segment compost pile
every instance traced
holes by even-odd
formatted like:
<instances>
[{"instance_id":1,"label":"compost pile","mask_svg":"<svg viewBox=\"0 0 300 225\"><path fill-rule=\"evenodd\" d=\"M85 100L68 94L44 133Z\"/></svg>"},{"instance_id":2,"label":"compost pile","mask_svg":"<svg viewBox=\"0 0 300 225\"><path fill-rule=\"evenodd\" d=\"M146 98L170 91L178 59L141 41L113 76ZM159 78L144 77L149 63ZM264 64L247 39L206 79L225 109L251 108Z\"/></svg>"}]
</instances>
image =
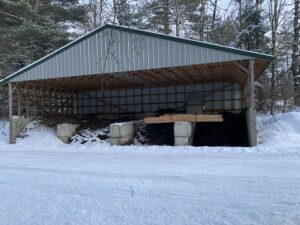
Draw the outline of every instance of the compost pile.
<instances>
[{"instance_id":1,"label":"compost pile","mask_svg":"<svg viewBox=\"0 0 300 225\"><path fill-rule=\"evenodd\" d=\"M108 121L102 120L104 121L90 122L83 123L75 133L70 139L71 143L78 143L82 144L91 143L109 143L109 137L110 139L109 130L109 126L110 122Z\"/></svg>"},{"instance_id":2,"label":"compost pile","mask_svg":"<svg viewBox=\"0 0 300 225\"><path fill-rule=\"evenodd\" d=\"M140 122L136 123L135 144L148 145L169 145L173 146L174 144L174 127L173 123L155 124L146 124L143 122Z\"/></svg>"}]
</instances>

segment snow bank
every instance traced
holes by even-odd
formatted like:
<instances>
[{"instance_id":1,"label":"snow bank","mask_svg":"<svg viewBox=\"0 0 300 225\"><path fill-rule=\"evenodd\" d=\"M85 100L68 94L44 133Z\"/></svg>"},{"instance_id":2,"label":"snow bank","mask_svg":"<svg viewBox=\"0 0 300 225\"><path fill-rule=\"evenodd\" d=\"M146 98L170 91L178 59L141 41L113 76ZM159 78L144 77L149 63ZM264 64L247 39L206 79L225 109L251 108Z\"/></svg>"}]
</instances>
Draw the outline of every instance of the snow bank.
<instances>
[{"instance_id":1,"label":"snow bank","mask_svg":"<svg viewBox=\"0 0 300 225\"><path fill-rule=\"evenodd\" d=\"M9 121L6 119L0 119L0 144L8 144L9 142Z\"/></svg>"},{"instance_id":2,"label":"snow bank","mask_svg":"<svg viewBox=\"0 0 300 225\"><path fill-rule=\"evenodd\" d=\"M73 224L79 225L114 224L155 224L159 225L168 224L176 225L187 224L191 225L206 224L230 224L234 225L247 224L259 225L264 224L283 224L298 225L300 220L300 137L299 133L300 123L300 112L281 114L274 116L258 116L257 123L261 144L253 148L240 147L134 146L113 146L103 143L89 141L85 144L75 143L68 145L61 142L56 136L55 129L46 127L37 121L32 121L14 145L8 145L8 121L0 121L0 224L13 225L54 224L58 225Z\"/></svg>"},{"instance_id":3,"label":"snow bank","mask_svg":"<svg viewBox=\"0 0 300 225\"><path fill-rule=\"evenodd\" d=\"M130 150L138 152L141 151L151 152L156 151L161 151L184 152L188 154L196 150L199 150L204 153L211 152L235 153L268 152L288 154L300 154L300 112L289 112L291 113L277 114L276 116L258 115L257 120L258 138L259 144L256 148L238 147L183 147L185 148L168 146L141 146L140 142L136 141L137 146L115 146L113 147L109 145L109 133L108 128L94 129L84 129L73 136L71 145L64 144L56 137L56 130L45 126L39 122L34 121L27 125L25 131L17 140L15 145L9 147L8 140L8 120L0 120L0 146L7 146L8 149L29 150L63 151L67 150L72 151L119 151Z\"/></svg>"},{"instance_id":4,"label":"snow bank","mask_svg":"<svg viewBox=\"0 0 300 225\"><path fill-rule=\"evenodd\" d=\"M300 146L300 112L292 112L288 113L278 114L274 116L259 115L257 118L257 123L258 135L259 143L263 146L271 146L275 147L286 146ZM300 147L299 150L300 152Z\"/></svg>"},{"instance_id":5,"label":"snow bank","mask_svg":"<svg viewBox=\"0 0 300 225\"><path fill-rule=\"evenodd\" d=\"M17 138L16 142L16 146L22 146L22 149L17 149L20 150L27 150L25 149L35 150L42 149L46 147L50 149L50 147L54 149L59 148L63 148L64 144L57 138L56 131L54 128L49 128L44 125L39 121L34 120L29 123L25 128L23 132L21 133L19 138Z\"/></svg>"}]
</instances>

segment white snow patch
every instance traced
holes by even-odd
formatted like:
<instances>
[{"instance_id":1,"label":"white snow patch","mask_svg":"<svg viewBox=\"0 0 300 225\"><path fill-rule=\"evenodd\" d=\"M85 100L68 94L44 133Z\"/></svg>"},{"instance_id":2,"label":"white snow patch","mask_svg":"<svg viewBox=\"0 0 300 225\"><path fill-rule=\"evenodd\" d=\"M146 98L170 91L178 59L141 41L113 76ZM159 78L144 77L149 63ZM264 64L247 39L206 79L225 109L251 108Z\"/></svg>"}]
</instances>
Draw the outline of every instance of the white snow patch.
<instances>
[{"instance_id":1,"label":"white snow patch","mask_svg":"<svg viewBox=\"0 0 300 225\"><path fill-rule=\"evenodd\" d=\"M0 118L0 145L3 144L8 144L9 142L9 123L8 119L4 119Z\"/></svg>"},{"instance_id":2,"label":"white snow patch","mask_svg":"<svg viewBox=\"0 0 300 225\"><path fill-rule=\"evenodd\" d=\"M21 132L20 137L16 139L16 144L10 146L23 146L22 148L18 148L18 150L24 149L24 150L28 149L35 150L40 150L44 148L57 147L57 149L63 149L65 145L57 138L56 130L52 128L47 127L40 122L41 121L34 120L29 123L25 128L23 132Z\"/></svg>"},{"instance_id":3,"label":"white snow patch","mask_svg":"<svg viewBox=\"0 0 300 225\"><path fill-rule=\"evenodd\" d=\"M272 116L261 115L257 117L257 124L259 139L263 146L285 147L290 146L299 146L299 152L300 150L300 112L291 112L289 113L285 113Z\"/></svg>"},{"instance_id":4,"label":"white snow patch","mask_svg":"<svg viewBox=\"0 0 300 225\"><path fill-rule=\"evenodd\" d=\"M300 140L299 136L300 120L300 113L288 113L275 116L258 116L257 123L261 144L255 148L235 147L191 147L153 146L110 146L106 143L99 142L83 144L76 143L68 145L57 139L55 130L46 127L37 122L31 122L27 127L26 135L18 139L16 144L9 145L5 135L0 137L0 224L11 225L54 224L58 225L71 224L82 225L111 224L128 224L135 225L144 224L171 225L226 224L234 225L247 224L259 225L279 224L298 225L300 221ZM8 132L8 121L0 122L0 131Z\"/></svg>"}]
</instances>

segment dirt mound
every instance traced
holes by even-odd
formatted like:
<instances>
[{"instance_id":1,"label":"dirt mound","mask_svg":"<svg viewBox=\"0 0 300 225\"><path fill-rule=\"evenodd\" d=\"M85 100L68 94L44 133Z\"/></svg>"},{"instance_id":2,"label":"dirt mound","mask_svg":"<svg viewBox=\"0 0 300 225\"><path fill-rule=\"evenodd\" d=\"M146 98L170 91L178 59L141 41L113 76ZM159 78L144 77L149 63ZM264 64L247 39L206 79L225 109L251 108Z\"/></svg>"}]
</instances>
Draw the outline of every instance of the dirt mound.
<instances>
[{"instance_id":1,"label":"dirt mound","mask_svg":"<svg viewBox=\"0 0 300 225\"><path fill-rule=\"evenodd\" d=\"M174 144L174 124L172 123L158 124L145 124L142 122L138 122L140 123L136 123L135 144L150 145L169 145L173 146Z\"/></svg>"}]
</instances>

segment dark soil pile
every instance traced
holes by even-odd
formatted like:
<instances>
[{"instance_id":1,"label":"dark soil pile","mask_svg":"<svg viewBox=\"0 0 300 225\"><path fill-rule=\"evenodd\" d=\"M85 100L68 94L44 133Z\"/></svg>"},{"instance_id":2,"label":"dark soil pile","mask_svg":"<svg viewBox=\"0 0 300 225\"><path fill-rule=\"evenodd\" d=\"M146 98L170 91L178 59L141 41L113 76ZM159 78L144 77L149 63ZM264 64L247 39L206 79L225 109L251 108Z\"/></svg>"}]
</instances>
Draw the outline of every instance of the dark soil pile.
<instances>
[{"instance_id":1,"label":"dark soil pile","mask_svg":"<svg viewBox=\"0 0 300 225\"><path fill-rule=\"evenodd\" d=\"M109 143L109 137L110 139L109 130L109 126L110 122L105 120L100 120L102 121L89 121L81 124L79 128L75 133L70 139L71 143L78 143L82 144L91 143Z\"/></svg>"},{"instance_id":2,"label":"dark soil pile","mask_svg":"<svg viewBox=\"0 0 300 225\"><path fill-rule=\"evenodd\" d=\"M174 124L172 123L156 124L147 125L142 122L140 122L136 124L136 131L135 138L136 136L135 142L139 144L148 145L169 145L173 146L174 144Z\"/></svg>"}]
</instances>

